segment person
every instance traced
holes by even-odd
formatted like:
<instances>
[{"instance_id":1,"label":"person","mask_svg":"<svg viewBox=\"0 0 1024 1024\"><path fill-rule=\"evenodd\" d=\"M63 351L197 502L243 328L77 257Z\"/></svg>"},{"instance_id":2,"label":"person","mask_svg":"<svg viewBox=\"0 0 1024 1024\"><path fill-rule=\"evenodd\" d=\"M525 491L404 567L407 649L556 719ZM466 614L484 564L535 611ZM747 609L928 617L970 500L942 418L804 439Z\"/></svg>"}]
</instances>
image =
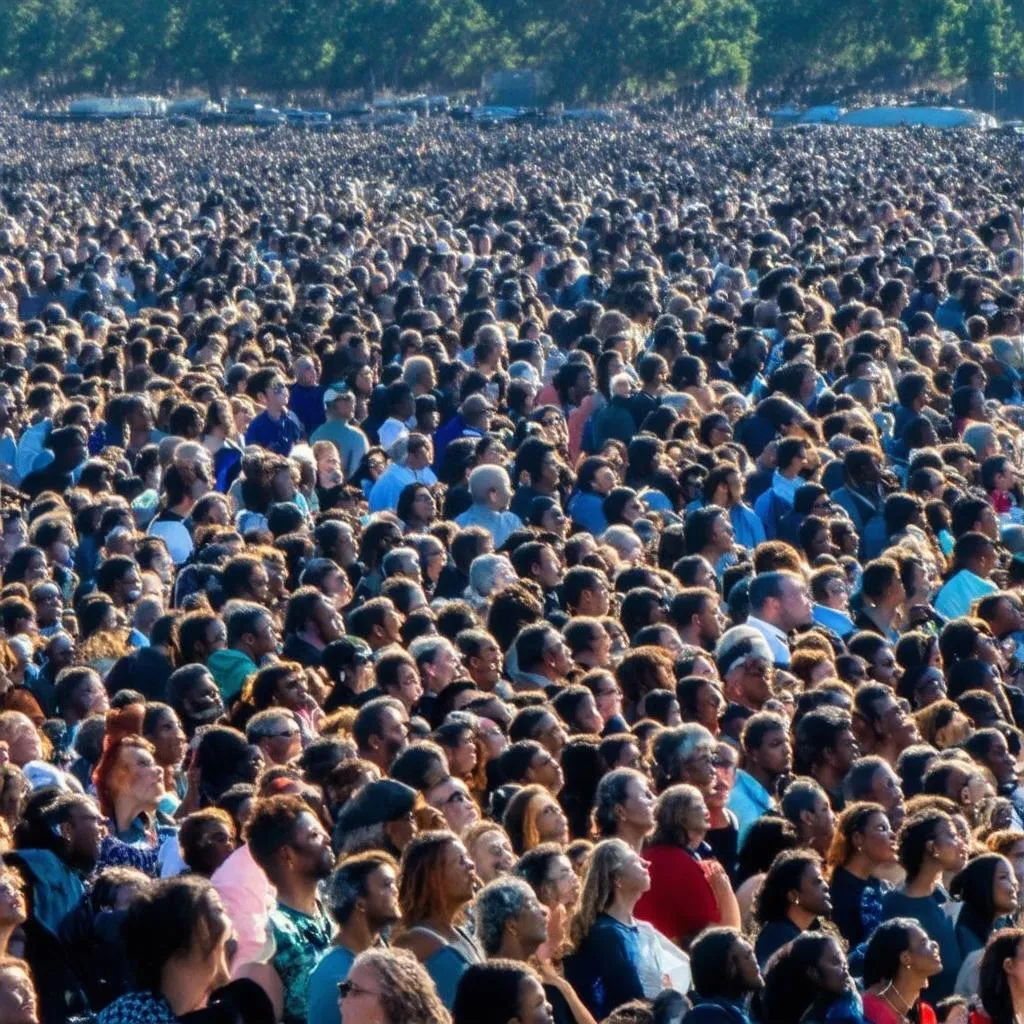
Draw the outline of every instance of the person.
<instances>
[{"instance_id":1,"label":"person","mask_svg":"<svg viewBox=\"0 0 1024 1024\"><path fill-rule=\"evenodd\" d=\"M640 946L633 912L640 897L650 886L650 877L642 857L620 839L606 839L596 845L587 863L579 907L571 922L569 938L572 951L564 960L565 976L595 1019L602 1020L616 1008L632 999L645 997L641 975Z\"/></svg>"},{"instance_id":2,"label":"person","mask_svg":"<svg viewBox=\"0 0 1024 1024\"><path fill-rule=\"evenodd\" d=\"M764 981L752 946L737 929L721 926L704 929L690 947L690 963L693 981L692 994L693 1006L683 1019L684 1024L749 1024L748 999L762 988Z\"/></svg>"},{"instance_id":3,"label":"person","mask_svg":"<svg viewBox=\"0 0 1024 1024\"><path fill-rule=\"evenodd\" d=\"M654 828L655 798L644 775L636 769L618 768L603 776L595 792L593 813L595 830L602 837L618 837L639 852Z\"/></svg>"},{"instance_id":4,"label":"person","mask_svg":"<svg viewBox=\"0 0 1024 1024\"><path fill-rule=\"evenodd\" d=\"M775 954L764 969L764 985L760 998L762 1018L783 1024L795 1024L799 1022L854 1021L860 1020L860 1006L848 969L845 957L836 939L826 934L804 933L784 946Z\"/></svg>"},{"instance_id":5,"label":"person","mask_svg":"<svg viewBox=\"0 0 1024 1024\"><path fill-rule=\"evenodd\" d=\"M277 627L273 618L261 605L249 602L235 602L228 610L225 616L227 628L227 646L212 652L206 662L217 685L224 703L228 705L238 697L247 678L258 670L260 661L266 656L276 651L278 643Z\"/></svg>"},{"instance_id":6,"label":"person","mask_svg":"<svg viewBox=\"0 0 1024 1024\"><path fill-rule=\"evenodd\" d=\"M1015 874L1008 860L997 853L983 853L972 859L953 877L949 887L950 895L962 903L956 922L955 933L960 953L963 961L984 948L990 934L1011 922L1018 908L1018 887Z\"/></svg>"},{"instance_id":7,"label":"person","mask_svg":"<svg viewBox=\"0 0 1024 1024\"><path fill-rule=\"evenodd\" d=\"M977 1014L971 1019L979 1024L1013 1024L1024 1007L1024 981L1020 965L1024 960L1024 930L1017 928L1004 928L992 935L986 945L980 966L978 992L985 1016Z\"/></svg>"},{"instance_id":8,"label":"person","mask_svg":"<svg viewBox=\"0 0 1024 1024\"><path fill-rule=\"evenodd\" d=\"M745 757L744 766L739 771L727 806L737 819L739 844L742 845L747 833L757 818L770 809L777 807L776 787L779 779L791 769L791 750L785 721L773 712L761 712L749 718L744 725L741 742Z\"/></svg>"},{"instance_id":9,"label":"person","mask_svg":"<svg viewBox=\"0 0 1024 1024\"><path fill-rule=\"evenodd\" d=\"M529 1022L533 1024L553 1024L552 1011L539 978L531 968L513 958L493 957L484 964L470 966L461 980L452 1013L453 1024L491 1024L495 1022Z\"/></svg>"},{"instance_id":10,"label":"person","mask_svg":"<svg viewBox=\"0 0 1024 1024\"><path fill-rule=\"evenodd\" d=\"M453 1005L460 977L471 964L484 962L485 956L476 939L458 923L467 904L472 900L478 880L472 862L461 842L451 832L429 831L417 835L403 851L399 879L399 903L402 914L402 930L393 940L398 947L410 950L425 967L444 1006L449 1008Z\"/></svg>"},{"instance_id":11,"label":"person","mask_svg":"<svg viewBox=\"0 0 1024 1024\"><path fill-rule=\"evenodd\" d=\"M513 495L507 471L498 466L477 466L469 476L469 491L472 501L471 507L454 519L461 528L483 526L493 538L495 548L500 548L514 531L523 525L519 516L508 509Z\"/></svg>"},{"instance_id":12,"label":"person","mask_svg":"<svg viewBox=\"0 0 1024 1024\"><path fill-rule=\"evenodd\" d=\"M938 944L930 938L917 923L909 919L894 918L879 926L870 937L864 959L864 984L866 989L863 1000L864 1018L871 1024L899 1024L908 1018L923 1023L936 1020L935 1009L919 999L929 980L942 970Z\"/></svg>"},{"instance_id":13,"label":"person","mask_svg":"<svg viewBox=\"0 0 1024 1024\"><path fill-rule=\"evenodd\" d=\"M860 802L849 805L838 818L832 843L827 855L833 923L850 948L855 948L869 936L881 920L882 900L889 886L876 875L897 862L896 838L884 809L878 803Z\"/></svg>"},{"instance_id":14,"label":"person","mask_svg":"<svg viewBox=\"0 0 1024 1024\"><path fill-rule=\"evenodd\" d=\"M320 956L329 948L333 931L318 892L319 884L331 874L334 860L328 835L316 817L298 796L269 796L255 805L246 832L247 844L252 856L276 891L276 903L268 918L268 933L274 943L273 965L284 989L284 1021L288 1024L304 1024L307 1017L310 974Z\"/></svg>"},{"instance_id":15,"label":"person","mask_svg":"<svg viewBox=\"0 0 1024 1024\"><path fill-rule=\"evenodd\" d=\"M635 913L639 919L649 921L659 932L687 950L693 938L709 925L723 924L737 929L740 925L740 912L726 872L717 861L705 840L710 824L710 815L700 791L692 786L675 784L660 794L654 813L655 830L643 853L652 883L636 904Z\"/></svg>"},{"instance_id":16,"label":"person","mask_svg":"<svg viewBox=\"0 0 1024 1024\"><path fill-rule=\"evenodd\" d=\"M928 1001L934 1003L952 994L962 962L962 957L952 921L942 910L945 894L941 887L942 874L947 871L957 871L965 865L966 848L951 818L943 812L925 810L905 820L898 837L898 852L900 864L906 873L906 884L902 891L892 890L885 895L882 902L883 921L897 917L915 920L931 939L938 943L943 971L929 979L926 994Z\"/></svg>"},{"instance_id":17,"label":"person","mask_svg":"<svg viewBox=\"0 0 1024 1024\"><path fill-rule=\"evenodd\" d=\"M373 1020L385 1024L451 1024L452 1017L439 998L425 969L410 952L400 949L368 949L357 955L347 978L338 985L340 1017L350 1021Z\"/></svg>"},{"instance_id":18,"label":"person","mask_svg":"<svg viewBox=\"0 0 1024 1024\"><path fill-rule=\"evenodd\" d=\"M397 894L397 863L386 854L371 852L345 858L325 883L327 908L337 927L331 946L316 963L309 977L307 1001L307 1024L341 1022L337 984L346 980L358 955L371 948L385 946L387 932L401 920Z\"/></svg>"},{"instance_id":19,"label":"person","mask_svg":"<svg viewBox=\"0 0 1024 1024\"><path fill-rule=\"evenodd\" d=\"M820 858L809 850L795 849L781 853L774 860L766 875L755 904L755 919L760 927L754 947L758 961L763 967L775 952L802 932L819 928L819 918L828 919L832 909L828 886L822 874Z\"/></svg>"},{"instance_id":20,"label":"person","mask_svg":"<svg viewBox=\"0 0 1024 1024\"><path fill-rule=\"evenodd\" d=\"M534 957L548 936L548 910L538 899L531 886L521 879L512 876L493 880L481 889L474 902L475 933L489 960L497 957L524 962Z\"/></svg>"}]
</instances>

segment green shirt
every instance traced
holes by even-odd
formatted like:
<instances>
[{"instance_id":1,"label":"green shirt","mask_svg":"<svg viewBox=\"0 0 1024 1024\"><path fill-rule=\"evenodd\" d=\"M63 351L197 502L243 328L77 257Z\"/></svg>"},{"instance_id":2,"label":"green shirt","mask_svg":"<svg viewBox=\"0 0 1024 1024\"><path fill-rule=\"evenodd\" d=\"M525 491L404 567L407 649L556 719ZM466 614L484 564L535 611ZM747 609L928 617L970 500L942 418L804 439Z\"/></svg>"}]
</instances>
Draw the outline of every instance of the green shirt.
<instances>
[{"instance_id":1,"label":"green shirt","mask_svg":"<svg viewBox=\"0 0 1024 1024\"><path fill-rule=\"evenodd\" d=\"M307 1016L307 999L310 974L323 953L330 947L333 929L328 917L318 902L316 915L311 916L279 903L269 915L269 925L276 947L273 964L281 979L284 989L284 1024L305 1024Z\"/></svg>"}]
</instances>

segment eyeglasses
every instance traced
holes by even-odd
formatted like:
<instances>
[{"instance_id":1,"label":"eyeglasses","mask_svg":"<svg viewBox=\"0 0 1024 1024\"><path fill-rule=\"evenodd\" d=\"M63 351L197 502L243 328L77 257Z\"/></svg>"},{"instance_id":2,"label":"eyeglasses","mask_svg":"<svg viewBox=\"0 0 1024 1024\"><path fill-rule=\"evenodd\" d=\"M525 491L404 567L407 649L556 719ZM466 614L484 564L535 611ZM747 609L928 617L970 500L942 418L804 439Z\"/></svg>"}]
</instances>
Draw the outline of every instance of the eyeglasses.
<instances>
[{"instance_id":1,"label":"eyeglasses","mask_svg":"<svg viewBox=\"0 0 1024 1024\"><path fill-rule=\"evenodd\" d=\"M344 999L350 996L367 995L379 998L381 994L361 987L349 980L345 980L338 983L338 989L339 997Z\"/></svg>"},{"instance_id":2,"label":"eyeglasses","mask_svg":"<svg viewBox=\"0 0 1024 1024\"><path fill-rule=\"evenodd\" d=\"M282 732L271 733L265 734L265 738L291 738L301 735L299 728L294 728L294 729Z\"/></svg>"}]
</instances>

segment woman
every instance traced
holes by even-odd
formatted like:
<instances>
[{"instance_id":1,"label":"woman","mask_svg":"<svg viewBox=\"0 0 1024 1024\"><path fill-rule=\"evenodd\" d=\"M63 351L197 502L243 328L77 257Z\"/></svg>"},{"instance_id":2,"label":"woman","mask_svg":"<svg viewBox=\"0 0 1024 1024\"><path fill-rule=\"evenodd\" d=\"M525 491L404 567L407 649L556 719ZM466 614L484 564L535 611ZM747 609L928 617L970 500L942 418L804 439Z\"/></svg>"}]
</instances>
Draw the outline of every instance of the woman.
<instances>
[{"instance_id":1,"label":"woman","mask_svg":"<svg viewBox=\"0 0 1024 1024\"><path fill-rule=\"evenodd\" d=\"M1012 865L1006 858L996 853L985 853L976 857L954 876L950 886L950 896L962 900L962 907L956 921L955 932L961 955L965 959L971 954L983 949L991 933L1002 925L1011 923L1007 915L1013 915L1018 907L1018 886Z\"/></svg>"},{"instance_id":2,"label":"woman","mask_svg":"<svg viewBox=\"0 0 1024 1024\"><path fill-rule=\"evenodd\" d=\"M27 921L27 909L22 879L16 872L8 869L0 869L0 957L7 957L13 933Z\"/></svg>"},{"instance_id":3,"label":"woman","mask_svg":"<svg viewBox=\"0 0 1024 1024\"><path fill-rule=\"evenodd\" d=\"M236 432L235 420L231 405L227 399L215 399L207 408L206 418L202 438L202 444L213 460L214 485L219 492L226 494L241 470L242 448L231 438Z\"/></svg>"},{"instance_id":4,"label":"woman","mask_svg":"<svg viewBox=\"0 0 1024 1024\"><path fill-rule=\"evenodd\" d=\"M564 846L569 840L568 822L562 809L546 787L534 784L523 787L510 800L503 815L502 822L515 853L520 856L540 844L552 842Z\"/></svg>"},{"instance_id":5,"label":"woman","mask_svg":"<svg viewBox=\"0 0 1024 1024\"><path fill-rule=\"evenodd\" d=\"M571 735L582 734L599 735L603 727L603 721L592 692L588 687L577 684L566 687L552 699L552 705L566 726Z\"/></svg>"},{"instance_id":6,"label":"woman","mask_svg":"<svg viewBox=\"0 0 1024 1024\"><path fill-rule=\"evenodd\" d=\"M896 918L879 926L872 935L867 947L864 963L864 985L866 990L863 1000L864 1017L868 1024L901 1024L908 1019L916 1024L934 1024L936 1017L933 1007L920 1001L921 992L927 985L928 979L939 973L942 968L938 945L913 920Z\"/></svg>"},{"instance_id":7,"label":"woman","mask_svg":"<svg viewBox=\"0 0 1024 1024\"><path fill-rule=\"evenodd\" d=\"M895 836L883 807L875 803L863 802L849 805L837 819L833 841L826 860L829 872L832 920L851 949L863 942L881 921L881 902L889 886L875 875L879 868L895 864L897 860Z\"/></svg>"},{"instance_id":8,"label":"woman","mask_svg":"<svg viewBox=\"0 0 1024 1024\"><path fill-rule=\"evenodd\" d=\"M761 1019L776 1024L824 1024L829 1021L838 1024L861 1024L859 1001L853 988L845 956L836 939L827 935L809 933L798 936L775 954L764 971L765 984L761 994Z\"/></svg>"},{"instance_id":9,"label":"woman","mask_svg":"<svg viewBox=\"0 0 1024 1024\"><path fill-rule=\"evenodd\" d=\"M412 483L404 487L398 497L396 513L405 526L405 533L423 533L435 522L437 515L436 504L430 488L422 483Z\"/></svg>"},{"instance_id":10,"label":"woman","mask_svg":"<svg viewBox=\"0 0 1024 1024\"><path fill-rule=\"evenodd\" d=\"M972 1024L1017 1024L1024 1019L1024 929L1008 928L995 933L989 940L981 960L978 991L985 1014L977 1012L971 1017Z\"/></svg>"},{"instance_id":11,"label":"woman","mask_svg":"<svg viewBox=\"0 0 1024 1024\"><path fill-rule=\"evenodd\" d=\"M597 789L594 808L594 831L603 838L620 838L638 852L642 850L644 842L655 827L654 812L656 800L645 775L636 769L618 768L603 777Z\"/></svg>"},{"instance_id":12,"label":"woman","mask_svg":"<svg viewBox=\"0 0 1024 1024\"><path fill-rule=\"evenodd\" d=\"M205 880L192 876L159 881L138 895L132 903L123 926L126 947L133 962L136 990L119 998L99 1014L97 1024L175 1024L183 1015L205 1008L213 991L228 983L227 945L232 936L231 923L213 886ZM264 1005L264 1012L274 1015L268 997L257 990L250 995ZM253 983L235 983L248 987Z\"/></svg>"},{"instance_id":13,"label":"woman","mask_svg":"<svg viewBox=\"0 0 1024 1024\"><path fill-rule=\"evenodd\" d=\"M641 855L620 840L611 839L598 843L587 864L579 907L570 924L569 940L572 951L565 959L565 976L596 1020L602 1020L617 1007L631 1000L644 998L642 951L635 925L634 910L638 901L650 885L650 877Z\"/></svg>"},{"instance_id":14,"label":"woman","mask_svg":"<svg viewBox=\"0 0 1024 1024\"><path fill-rule=\"evenodd\" d=\"M675 690L679 703L683 723L695 722L705 727L716 737L720 734L719 716L725 711L727 704L719 684L715 681L699 675L690 675L681 679L677 684Z\"/></svg>"},{"instance_id":15,"label":"woman","mask_svg":"<svg viewBox=\"0 0 1024 1024\"><path fill-rule=\"evenodd\" d=\"M592 456L583 460L579 467L575 491L569 501L568 511L575 525L598 537L609 525L603 510L603 501L616 485L616 475L609 462L605 459L598 456Z\"/></svg>"},{"instance_id":16,"label":"woman","mask_svg":"<svg viewBox=\"0 0 1024 1024\"><path fill-rule=\"evenodd\" d=\"M700 930L712 924L725 924L731 927L740 927L739 909L727 876L705 840L710 826L710 815L701 792L695 786L680 784L669 787L659 796L655 809L655 831L644 853L651 879L650 887L637 904L636 915L685 949Z\"/></svg>"},{"instance_id":17,"label":"woman","mask_svg":"<svg viewBox=\"0 0 1024 1024\"><path fill-rule=\"evenodd\" d=\"M602 745L595 736L582 735L573 737L561 751L561 776L554 774L553 784L561 784L560 791L548 785L556 795L567 817L571 835L575 838L585 838L591 835L591 813L599 783L609 767L602 756ZM538 755L550 757L543 749Z\"/></svg>"},{"instance_id":18,"label":"woman","mask_svg":"<svg viewBox=\"0 0 1024 1024\"><path fill-rule=\"evenodd\" d=\"M499 823L486 819L481 819L468 827L463 833L462 840L475 866L476 873L484 884L510 872L515 864L515 855L506 833Z\"/></svg>"},{"instance_id":19,"label":"woman","mask_svg":"<svg viewBox=\"0 0 1024 1024\"><path fill-rule=\"evenodd\" d=\"M533 889L538 899L548 909L548 939L538 952L538 960L560 963L562 957L569 921L577 909L580 893L580 882L569 859L557 843L545 843L534 848L523 855L515 865L514 873L525 880Z\"/></svg>"},{"instance_id":20,"label":"woman","mask_svg":"<svg viewBox=\"0 0 1024 1024\"><path fill-rule=\"evenodd\" d=\"M831 905L827 884L821 870L821 861L817 854L805 849L796 849L781 854L775 859L766 876L755 906L755 919L760 929L754 948L758 961L763 967L775 952L805 931L817 928L819 917L829 917Z\"/></svg>"},{"instance_id":21,"label":"woman","mask_svg":"<svg viewBox=\"0 0 1024 1024\"><path fill-rule=\"evenodd\" d=\"M454 1005L452 1019L455 1024L512 1024L553 1024L552 1010L540 979L532 968L521 962L494 957L485 964L471 966L463 976Z\"/></svg>"},{"instance_id":22,"label":"woman","mask_svg":"<svg viewBox=\"0 0 1024 1024\"><path fill-rule=\"evenodd\" d=\"M38 1002L29 965L22 960L9 956L2 956L0 960L0 1018L11 1024L38 1024Z\"/></svg>"},{"instance_id":23,"label":"woman","mask_svg":"<svg viewBox=\"0 0 1024 1024\"><path fill-rule=\"evenodd\" d=\"M403 949L369 949L357 955L346 980L339 984L339 1009L343 1020L351 1024L451 1024L451 1016L435 991L431 978L414 956Z\"/></svg>"},{"instance_id":24,"label":"woman","mask_svg":"<svg viewBox=\"0 0 1024 1024\"><path fill-rule=\"evenodd\" d=\"M423 832L408 844L402 854L399 882L399 903L402 913L403 929L394 942L398 947L410 950L425 967L445 1007L453 1006L459 980L469 965L483 962L485 957L476 940L458 925L479 883L473 864L463 845L451 832Z\"/></svg>"},{"instance_id":25,"label":"woman","mask_svg":"<svg viewBox=\"0 0 1024 1024\"><path fill-rule=\"evenodd\" d=\"M187 780L181 769L185 753L187 739L176 714L170 706L156 701L146 705L142 728L142 736L153 745L154 756L164 772L164 796L159 809L165 813L172 814L186 794Z\"/></svg>"},{"instance_id":26,"label":"woman","mask_svg":"<svg viewBox=\"0 0 1024 1024\"><path fill-rule=\"evenodd\" d=\"M137 704L108 713L104 749L93 776L101 811L107 819L108 833L101 842L98 867L127 866L136 868L154 878L159 877L161 848L166 840L175 841L176 829L163 823L157 816L157 810L164 793L164 769L156 762L153 745L141 737L143 708Z\"/></svg>"}]
</instances>

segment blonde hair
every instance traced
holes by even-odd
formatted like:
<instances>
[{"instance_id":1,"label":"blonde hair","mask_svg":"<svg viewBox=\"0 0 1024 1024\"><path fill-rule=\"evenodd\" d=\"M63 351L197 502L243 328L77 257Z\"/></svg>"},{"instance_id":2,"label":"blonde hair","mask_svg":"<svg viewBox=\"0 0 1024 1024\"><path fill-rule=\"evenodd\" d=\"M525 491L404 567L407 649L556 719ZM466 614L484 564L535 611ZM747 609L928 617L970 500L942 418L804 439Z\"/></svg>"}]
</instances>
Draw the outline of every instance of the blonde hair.
<instances>
[{"instance_id":1,"label":"blonde hair","mask_svg":"<svg viewBox=\"0 0 1024 1024\"><path fill-rule=\"evenodd\" d=\"M570 923L569 942L572 950L578 950L593 927L599 915L608 908L615 896L615 884L631 851L629 846L621 839L607 839L598 843L590 854L585 871L579 905Z\"/></svg>"}]
</instances>

